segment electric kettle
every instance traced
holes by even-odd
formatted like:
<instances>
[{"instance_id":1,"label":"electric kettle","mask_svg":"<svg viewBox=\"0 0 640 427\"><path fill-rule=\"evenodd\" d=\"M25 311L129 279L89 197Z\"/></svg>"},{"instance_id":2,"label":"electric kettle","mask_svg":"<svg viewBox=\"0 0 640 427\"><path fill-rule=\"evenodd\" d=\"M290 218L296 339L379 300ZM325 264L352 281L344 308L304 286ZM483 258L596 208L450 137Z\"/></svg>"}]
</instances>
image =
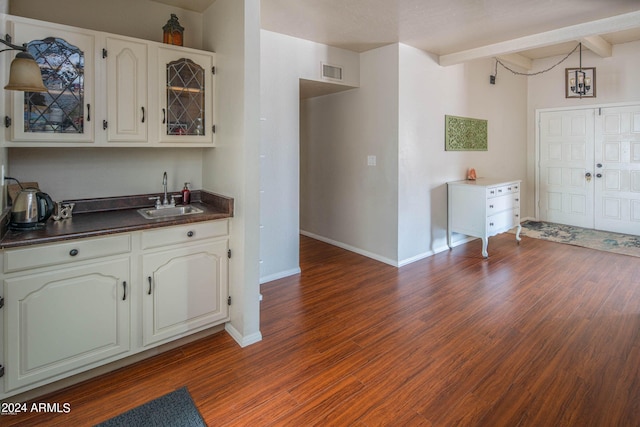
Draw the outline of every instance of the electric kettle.
<instances>
[{"instance_id":1,"label":"electric kettle","mask_svg":"<svg viewBox=\"0 0 640 427\"><path fill-rule=\"evenodd\" d=\"M11 215L10 226L13 229L34 229L44 227L46 220L52 215L54 208L54 203L48 194L39 191L38 189L28 188L20 191L16 197L13 203Z\"/></svg>"}]
</instances>

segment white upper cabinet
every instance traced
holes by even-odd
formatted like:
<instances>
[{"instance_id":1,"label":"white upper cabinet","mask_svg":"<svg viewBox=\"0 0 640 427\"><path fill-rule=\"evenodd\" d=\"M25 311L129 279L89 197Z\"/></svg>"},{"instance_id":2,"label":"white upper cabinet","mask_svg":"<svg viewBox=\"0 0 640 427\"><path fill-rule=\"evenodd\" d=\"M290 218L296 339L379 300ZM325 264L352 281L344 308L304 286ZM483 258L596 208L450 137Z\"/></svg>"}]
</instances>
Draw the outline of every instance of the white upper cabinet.
<instances>
[{"instance_id":1,"label":"white upper cabinet","mask_svg":"<svg viewBox=\"0 0 640 427\"><path fill-rule=\"evenodd\" d=\"M7 115L12 123L8 128L5 146L41 146L58 147L89 146L157 146L214 147L213 99L215 92L213 69L215 61L214 53L88 30L24 18L11 16L6 22L14 44L25 44L41 68L44 84L49 89L46 93L10 92L11 104ZM10 59L8 55L4 65L8 73Z\"/></svg>"},{"instance_id":2,"label":"white upper cabinet","mask_svg":"<svg viewBox=\"0 0 640 427\"><path fill-rule=\"evenodd\" d=\"M106 37L106 49L101 52L107 66L106 79L107 116L100 125L107 134L107 142L147 142L148 138L149 107L147 70L148 56L148 45L143 42L138 42L116 37Z\"/></svg>"},{"instance_id":3,"label":"white upper cabinet","mask_svg":"<svg viewBox=\"0 0 640 427\"><path fill-rule=\"evenodd\" d=\"M95 64L94 57L95 35L91 32L38 22L9 21L9 30L13 35L13 43L19 45L26 44L27 50L35 59L41 69L44 83L49 91L41 93L12 91L10 95L11 102L10 115L11 122L10 129L10 140L24 142L45 142L89 143L94 142L95 104Z\"/></svg>"},{"instance_id":4,"label":"white upper cabinet","mask_svg":"<svg viewBox=\"0 0 640 427\"><path fill-rule=\"evenodd\" d=\"M161 45L158 49L158 81L159 107L158 116L160 120L159 125L159 142L170 142L208 144L213 144L213 99L214 89L213 84L214 58L212 54Z\"/></svg>"}]
</instances>

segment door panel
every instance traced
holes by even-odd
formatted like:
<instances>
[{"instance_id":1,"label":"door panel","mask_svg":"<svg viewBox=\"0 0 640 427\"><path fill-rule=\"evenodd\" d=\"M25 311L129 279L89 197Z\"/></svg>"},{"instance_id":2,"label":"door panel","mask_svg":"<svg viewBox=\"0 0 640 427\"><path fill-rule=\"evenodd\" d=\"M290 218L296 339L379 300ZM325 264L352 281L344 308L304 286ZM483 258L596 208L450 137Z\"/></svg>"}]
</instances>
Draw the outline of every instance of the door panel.
<instances>
[{"instance_id":1,"label":"door panel","mask_svg":"<svg viewBox=\"0 0 640 427\"><path fill-rule=\"evenodd\" d=\"M595 196L594 201L595 225L596 229L640 235L640 106L620 107L603 108L595 119Z\"/></svg>"},{"instance_id":2,"label":"door panel","mask_svg":"<svg viewBox=\"0 0 640 427\"><path fill-rule=\"evenodd\" d=\"M572 111L544 112L540 114L540 153L539 174L540 220L593 228L593 180L585 176L592 173L593 157L593 110L577 110Z\"/></svg>"}]
</instances>

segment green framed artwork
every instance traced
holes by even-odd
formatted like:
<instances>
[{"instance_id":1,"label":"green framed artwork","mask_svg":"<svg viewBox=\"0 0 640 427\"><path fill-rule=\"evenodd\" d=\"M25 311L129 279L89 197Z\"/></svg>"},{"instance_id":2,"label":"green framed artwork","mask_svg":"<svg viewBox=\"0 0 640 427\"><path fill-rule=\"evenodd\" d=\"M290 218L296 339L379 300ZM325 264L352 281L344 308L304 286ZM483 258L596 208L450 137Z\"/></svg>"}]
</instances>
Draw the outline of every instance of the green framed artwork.
<instances>
[{"instance_id":1,"label":"green framed artwork","mask_svg":"<svg viewBox=\"0 0 640 427\"><path fill-rule=\"evenodd\" d=\"M488 124L487 120L445 115L445 151L488 151Z\"/></svg>"}]
</instances>

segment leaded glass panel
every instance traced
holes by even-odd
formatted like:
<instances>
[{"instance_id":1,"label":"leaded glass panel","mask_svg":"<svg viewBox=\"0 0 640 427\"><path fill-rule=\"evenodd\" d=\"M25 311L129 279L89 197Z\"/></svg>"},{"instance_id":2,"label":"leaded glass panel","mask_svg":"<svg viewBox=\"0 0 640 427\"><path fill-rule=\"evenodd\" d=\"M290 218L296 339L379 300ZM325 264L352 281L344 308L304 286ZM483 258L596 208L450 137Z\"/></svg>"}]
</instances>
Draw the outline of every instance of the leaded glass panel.
<instances>
[{"instance_id":1,"label":"leaded glass panel","mask_svg":"<svg viewBox=\"0 0 640 427\"><path fill-rule=\"evenodd\" d=\"M204 69L189 59L183 58L167 64L167 125L166 129L167 135L205 135L205 118L204 114L205 98Z\"/></svg>"},{"instance_id":2,"label":"leaded glass panel","mask_svg":"<svg viewBox=\"0 0 640 427\"><path fill-rule=\"evenodd\" d=\"M41 69L44 84L49 91L41 93L25 92L24 113L25 118L24 122L25 132L63 133L83 134L84 130L84 53L78 48L62 39L50 37L43 40L35 40L27 43L27 50L35 59Z\"/></svg>"}]
</instances>

